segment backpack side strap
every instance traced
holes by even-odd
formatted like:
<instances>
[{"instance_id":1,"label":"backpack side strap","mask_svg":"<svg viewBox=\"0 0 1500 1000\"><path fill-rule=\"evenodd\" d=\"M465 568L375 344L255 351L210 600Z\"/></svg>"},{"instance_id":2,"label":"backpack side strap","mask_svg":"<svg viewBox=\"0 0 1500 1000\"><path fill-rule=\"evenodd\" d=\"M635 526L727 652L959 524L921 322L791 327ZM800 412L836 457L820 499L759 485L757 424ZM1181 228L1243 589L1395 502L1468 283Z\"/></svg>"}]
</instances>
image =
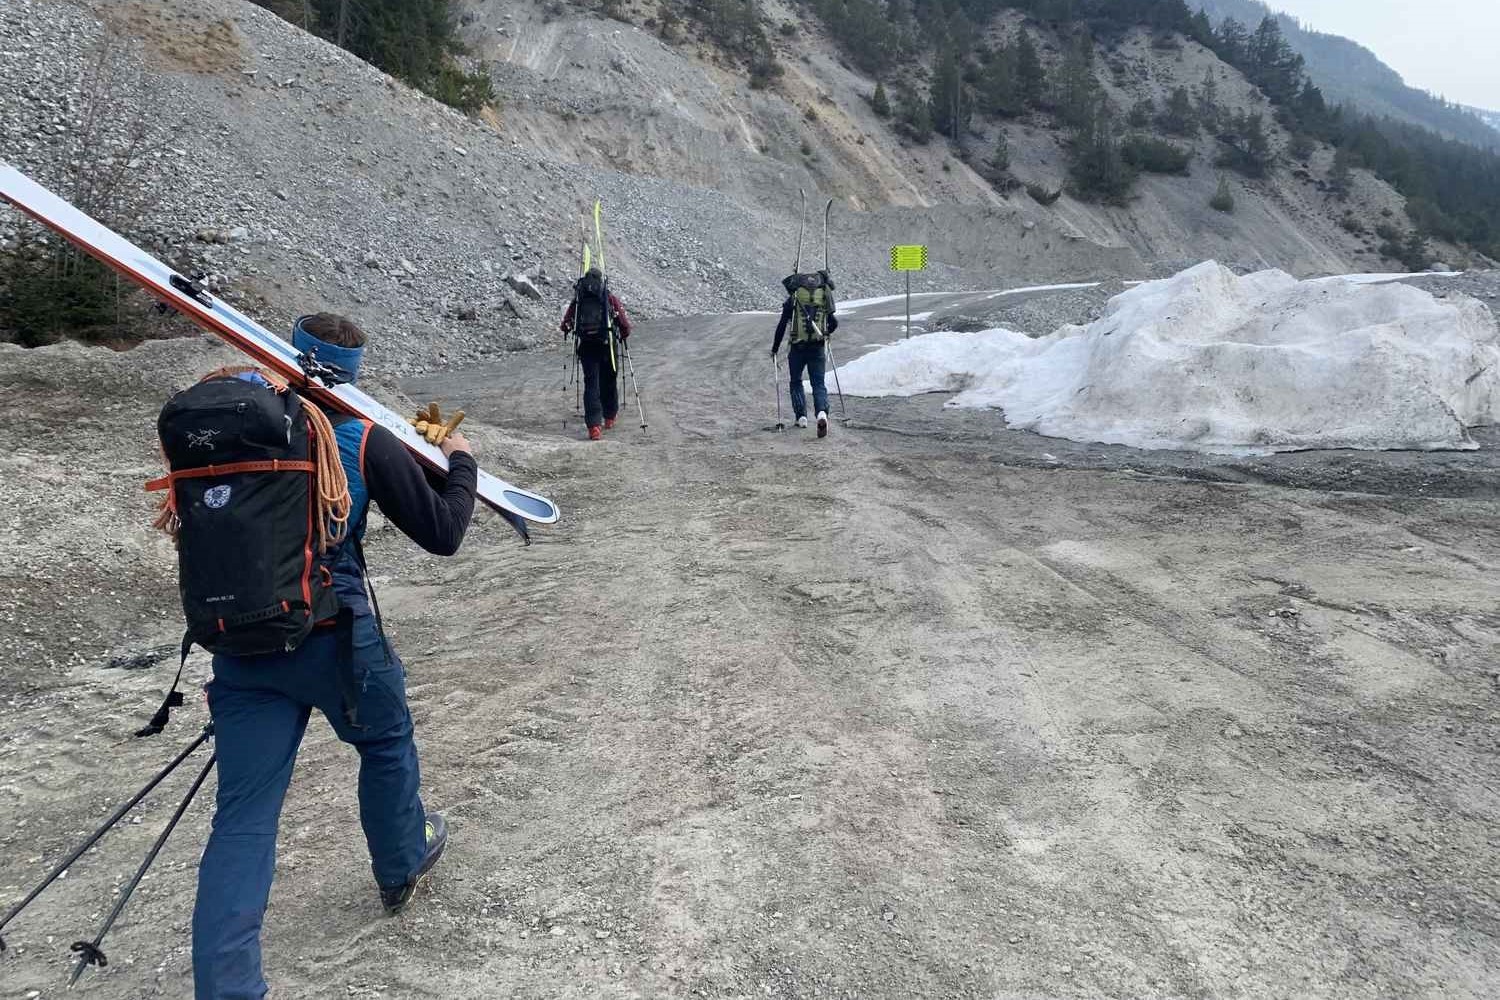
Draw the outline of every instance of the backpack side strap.
<instances>
[{"instance_id":1,"label":"backpack side strap","mask_svg":"<svg viewBox=\"0 0 1500 1000\"><path fill-rule=\"evenodd\" d=\"M182 640L180 664L171 689L161 705L146 726L134 733L136 739L159 734L169 721L171 708L181 707L184 703L184 697L179 688L186 660L194 643L191 632L186 632Z\"/></svg>"}]
</instances>

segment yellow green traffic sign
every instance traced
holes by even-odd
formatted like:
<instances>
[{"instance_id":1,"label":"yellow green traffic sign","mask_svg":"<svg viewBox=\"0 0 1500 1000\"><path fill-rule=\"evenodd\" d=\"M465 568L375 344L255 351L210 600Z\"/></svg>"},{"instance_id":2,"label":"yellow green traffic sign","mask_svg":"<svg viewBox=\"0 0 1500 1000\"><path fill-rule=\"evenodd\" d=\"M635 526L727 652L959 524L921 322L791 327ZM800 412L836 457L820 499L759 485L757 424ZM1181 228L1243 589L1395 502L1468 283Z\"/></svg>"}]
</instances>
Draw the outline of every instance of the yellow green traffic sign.
<instances>
[{"instance_id":1,"label":"yellow green traffic sign","mask_svg":"<svg viewBox=\"0 0 1500 1000\"><path fill-rule=\"evenodd\" d=\"M894 271L920 271L926 269L928 248L923 245L892 246L890 253L890 269Z\"/></svg>"}]
</instances>

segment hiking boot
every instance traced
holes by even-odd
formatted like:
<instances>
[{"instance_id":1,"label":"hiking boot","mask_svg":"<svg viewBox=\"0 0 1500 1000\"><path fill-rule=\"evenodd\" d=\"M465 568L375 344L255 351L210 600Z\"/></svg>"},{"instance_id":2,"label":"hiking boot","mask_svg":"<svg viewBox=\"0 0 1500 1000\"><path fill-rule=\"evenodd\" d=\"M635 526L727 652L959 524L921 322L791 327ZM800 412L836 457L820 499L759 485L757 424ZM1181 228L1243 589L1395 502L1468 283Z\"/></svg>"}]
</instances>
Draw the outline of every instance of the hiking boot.
<instances>
[{"instance_id":1,"label":"hiking boot","mask_svg":"<svg viewBox=\"0 0 1500 1000\"><path fill-rule=\"evenodd\" d=\"M598 441L602 439L602 429L598 426L592 426L588 428L588 436L591 441Z\"/></svg>"},{"instance_id":2,"label":"hiking boot","mask_svg":"<svg viewBox=\"0 0 1500 1000\"><path fill-rule=\"evenodd\" d=\"M828 430L828 419L825 412L819 411L817 414L817 436L820 438L826 437Z\"/></svg>"},{"instance_id":3,"label":"hiking boot","mask_svg":"<svg viewBox=\"0 0 1500 1000\"><path fill-rule=\"evenodd\" d=\"M609 417L604 422L603 426L605 430L610 430L616 425L616 417Z\"/></svg>"},{"instance_id":4,"label":"hiking boot","mask_svg":"<svg viewBox=\"0 0 1500 1000\"><path fill-rule=\"evenodd\" d=\"M808 427L808 421L806 416L798 416L796 419L796 426L804 429Z\"/></svg>"},{"instance_id":5,"label":"hiking boot","mask_svg":"<svg viewBox=\"0 0 1500 1000\"><path fill-rule=\"evenodd\" d=\"M447 837L446 823L441 815L429 813L425 819L426 854L415 874L402 886L386 888L382 887L380 891L382 903L388 915L394 915L400 912L413 896L417 888L439 861L445 848Z\"/></svg>"}]
</instances>

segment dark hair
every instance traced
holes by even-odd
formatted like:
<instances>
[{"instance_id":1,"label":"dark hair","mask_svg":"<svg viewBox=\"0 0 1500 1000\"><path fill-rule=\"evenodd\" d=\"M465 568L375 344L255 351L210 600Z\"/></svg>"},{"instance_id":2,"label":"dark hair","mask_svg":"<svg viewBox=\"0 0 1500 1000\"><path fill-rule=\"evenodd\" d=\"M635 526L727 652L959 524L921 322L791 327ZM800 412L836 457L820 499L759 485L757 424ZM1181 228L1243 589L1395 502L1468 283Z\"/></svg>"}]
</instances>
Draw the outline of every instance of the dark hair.
<instances>
[{"instance_id":1,"label":"dark hair","mask_svg":"<svg viewBox=\"0 0 1500 1000\"><path fill-rule=\"evenodd\" d=\"M339 347L352 348L364 347L367 341L366 335L354 322L343 316L331 313L320 313L303 319L301 326L305 331L325 343Z\"/></svg>"}]
</instances>

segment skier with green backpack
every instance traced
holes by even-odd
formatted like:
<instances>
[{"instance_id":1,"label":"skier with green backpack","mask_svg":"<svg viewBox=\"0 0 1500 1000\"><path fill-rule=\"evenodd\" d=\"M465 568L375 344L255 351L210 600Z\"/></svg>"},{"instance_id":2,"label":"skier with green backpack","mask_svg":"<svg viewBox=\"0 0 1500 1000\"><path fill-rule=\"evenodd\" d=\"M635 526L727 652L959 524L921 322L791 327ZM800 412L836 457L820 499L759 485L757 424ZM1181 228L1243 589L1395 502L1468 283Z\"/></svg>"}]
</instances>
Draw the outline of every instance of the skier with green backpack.
<instances>
[{"instance_id":1,"label":"skier with green backpack","mask_svg":"<svg viewBox=\"0 0 1500 1000\"><path fill-rule=\"evenodd\" d=\"M825 382L826 364L825 343L838 326L833 291L833 282L826 269L814 273L794 274L784 279L783 284L788 294L783 306L771 351L772 359L777 358L782 343L790 329L788 357L791 402L798 428L808 427L807 409L803 381L804 370L811 384L818 437L825 437L828 432L828 394Z\"/></svg>"}]
</instances>

